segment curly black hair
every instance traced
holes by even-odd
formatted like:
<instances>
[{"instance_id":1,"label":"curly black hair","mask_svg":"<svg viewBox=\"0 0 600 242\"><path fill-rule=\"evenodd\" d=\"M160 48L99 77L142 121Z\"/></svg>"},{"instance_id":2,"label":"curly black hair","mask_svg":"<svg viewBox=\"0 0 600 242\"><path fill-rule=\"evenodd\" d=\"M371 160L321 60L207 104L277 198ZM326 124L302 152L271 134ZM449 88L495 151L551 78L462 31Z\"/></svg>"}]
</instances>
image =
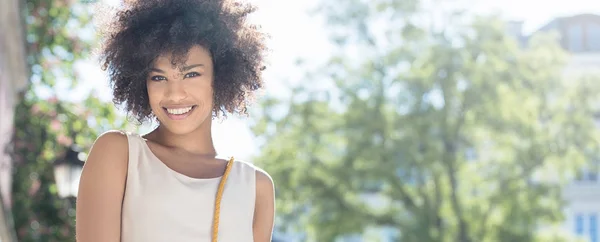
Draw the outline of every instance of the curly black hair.
<instances>
[{"instance_id":1,"label":"curly black hair","mask_svg":"<svg viewBox=\"0 0 600 242\"><path fill-rule=\"evenodd\" d=\"M117 105L124 105L127 112L141 122L152 118L145 81L155 59L162 54L168 53L172 55L171 63L174 67L183 65L187 58L187 51L197 44L205 48L211 53L214 69L214 103L213 116L225 116L229 113L246 114L251 95L263 86L262 72L265 68L264 63L266 51L265 40L267 36L258 26L248 23L246 17L257 9L252 4L223 0L132 0L102 27L104 39L100 51L100 57L103 70L108 70L111 86L113 90L113 102Z\"/></svg>"}]
</instances>

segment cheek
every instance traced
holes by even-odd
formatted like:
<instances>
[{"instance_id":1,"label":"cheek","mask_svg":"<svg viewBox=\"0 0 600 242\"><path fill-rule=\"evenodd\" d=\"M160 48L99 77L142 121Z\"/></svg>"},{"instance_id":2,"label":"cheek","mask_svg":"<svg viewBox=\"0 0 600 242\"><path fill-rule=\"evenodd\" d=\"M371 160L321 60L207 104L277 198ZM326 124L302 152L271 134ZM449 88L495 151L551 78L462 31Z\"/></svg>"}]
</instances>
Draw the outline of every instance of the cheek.
<instances>
[{"instance_id":1,"label":"cheek","mask_svg":"<svg viewBox=\"0 0 600 242\"><path fill-rule=\"evenodd\" d=\"M200 100L205 103L212 103L213 95L213 88L212 83L208 82L197 82L199 83L194 83L190 90L194 90L193 92L196 99Z\"/></svg>"},{"instance_id":2,"label":"cheek","mask_svg":"<svg viewBox=\"0 0 600 242\"><path fill-rule=\"evenodd\" d=\"M152 108L157 105L160 101L162 94L162 92L161 88L156 85L152 85L148 83L146 87L147 91L148 99L148 101Z\"/></svg>"}]
</instances>

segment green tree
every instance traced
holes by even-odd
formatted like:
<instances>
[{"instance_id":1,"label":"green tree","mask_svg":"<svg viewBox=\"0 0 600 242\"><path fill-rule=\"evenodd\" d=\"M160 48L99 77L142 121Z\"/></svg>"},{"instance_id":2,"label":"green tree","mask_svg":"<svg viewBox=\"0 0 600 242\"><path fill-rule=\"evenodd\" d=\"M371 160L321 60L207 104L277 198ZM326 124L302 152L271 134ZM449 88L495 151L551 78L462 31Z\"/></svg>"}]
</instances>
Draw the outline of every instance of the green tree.
<instances>
[{"instance_id":1,"label":"green tree","mask_svg":"<svg viewBox=\"0 0 600 242\"><path fill-rule=\"evenodd\" d=\"M339 0L323 4L321 11L332 26L333 39L338 48L330 62L306 79L307 85L296 88L290 100L267 99L253 132L265 141L260 155L256 160L270 172L276 182L279 218L284 227L304 233L310 241L334 241L342 236L365 233L369 230L384 228L395 231L397 241L459 241L463 242L561 240L560 236L538 233L544 227L562 222L561 188L598 149L598 135L593 123L594 104L597 91L593 83L599 79L591 76L571 81L562 74L567 57L553 34L537 35L530 40L527 48L520 48L515 39L507 35L502 21L494 17L479 17L448 10L441 25L422 21L429 13L418 1L371 1ZM316 82L332 82L336 88L332 91L321 91L308 88ZM281 105L290 107L281 119Z\"/></svg>"},{"instance_id":2,"label":"green tree","mask_svg":"<svg viewBox=\"0 0 600 242\"><path fill-rule=\"evenodd\" d=\"M82 103L57 98L58 92L73 92L73 88L77 87L79 77L74 68L76 62L85 59L91 51L91 47L96 38L91 20L93 6L80 1L28 0L23 12L26 24L27 52L27 59L30 70L30 85L26 92L22 93L15 114L15 131L13 139L13 157L15 173L13 178L13 204L12 211L18 241L75 241L75 205L73 200L59 198L53 171L54 161L63 157L67 149L74 144L85 150L91 145L98 133L108 129L117 128L124 129L126 122L116 122L117 114L113 106L103 102L92 93ZM41 92L46 95L38 96Z\"/></svg>"}]
</instances>

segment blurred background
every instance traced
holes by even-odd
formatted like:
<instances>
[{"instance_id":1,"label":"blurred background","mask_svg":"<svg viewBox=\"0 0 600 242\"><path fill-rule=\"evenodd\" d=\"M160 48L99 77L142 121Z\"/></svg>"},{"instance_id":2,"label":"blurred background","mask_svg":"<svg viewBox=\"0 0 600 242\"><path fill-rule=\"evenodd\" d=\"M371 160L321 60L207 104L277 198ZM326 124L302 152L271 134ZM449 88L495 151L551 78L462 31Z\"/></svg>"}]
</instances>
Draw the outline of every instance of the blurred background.
<instances>
[{"instance_id":1,"label":"blurred background","mask_svg":"<svg viewBox=\"0 0 600 242\"><path fill-rule=\"evenodd\" d=\"M449 242L527 242L600 241L600 135L600 1L487 0L253 0L260 7L251 20L271 34L269 64L265 74L267 88L251 109L249 117L232 117L214 124L215 142L219 153L253 162L269 172L276 183L277 213L274 241L352 242L356 241ZM0 0L0 231L0 242L74 241L74 223L79 175L88 150L98 134L111 129L148 133L155 125L129 123L126 114L110 102L112 92L93 52L99 43L95 16L97 5L119 8L121 0Z\"/></svg>"}]
</instances>

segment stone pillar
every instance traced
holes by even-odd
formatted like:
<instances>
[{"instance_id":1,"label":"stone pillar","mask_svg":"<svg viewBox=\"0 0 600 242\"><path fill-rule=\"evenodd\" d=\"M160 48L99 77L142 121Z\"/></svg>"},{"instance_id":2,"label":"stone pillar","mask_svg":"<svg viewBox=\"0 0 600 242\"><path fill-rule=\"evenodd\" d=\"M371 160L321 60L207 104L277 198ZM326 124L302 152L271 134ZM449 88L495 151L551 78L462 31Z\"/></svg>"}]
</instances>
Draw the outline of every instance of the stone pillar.
<instances>
[{"instance_id":1,"label":"stone pillar","mask_svg":"<svg viewBox=\"0 0 600 242\"><path fill-rule=\"evenodd\" d=\"M17 93L25 88L28 79L28 75L26 61L26 55L23 20L20 15L22 7L20 4L24 1L14 0L0 0L0 34L0 76L0 242L15 242L16 238L10 213L11 203L12 171L12 163L8 153L11 149L11 140L14 127L14 109L17 99Z\"/></svg>"}]
</instances>

